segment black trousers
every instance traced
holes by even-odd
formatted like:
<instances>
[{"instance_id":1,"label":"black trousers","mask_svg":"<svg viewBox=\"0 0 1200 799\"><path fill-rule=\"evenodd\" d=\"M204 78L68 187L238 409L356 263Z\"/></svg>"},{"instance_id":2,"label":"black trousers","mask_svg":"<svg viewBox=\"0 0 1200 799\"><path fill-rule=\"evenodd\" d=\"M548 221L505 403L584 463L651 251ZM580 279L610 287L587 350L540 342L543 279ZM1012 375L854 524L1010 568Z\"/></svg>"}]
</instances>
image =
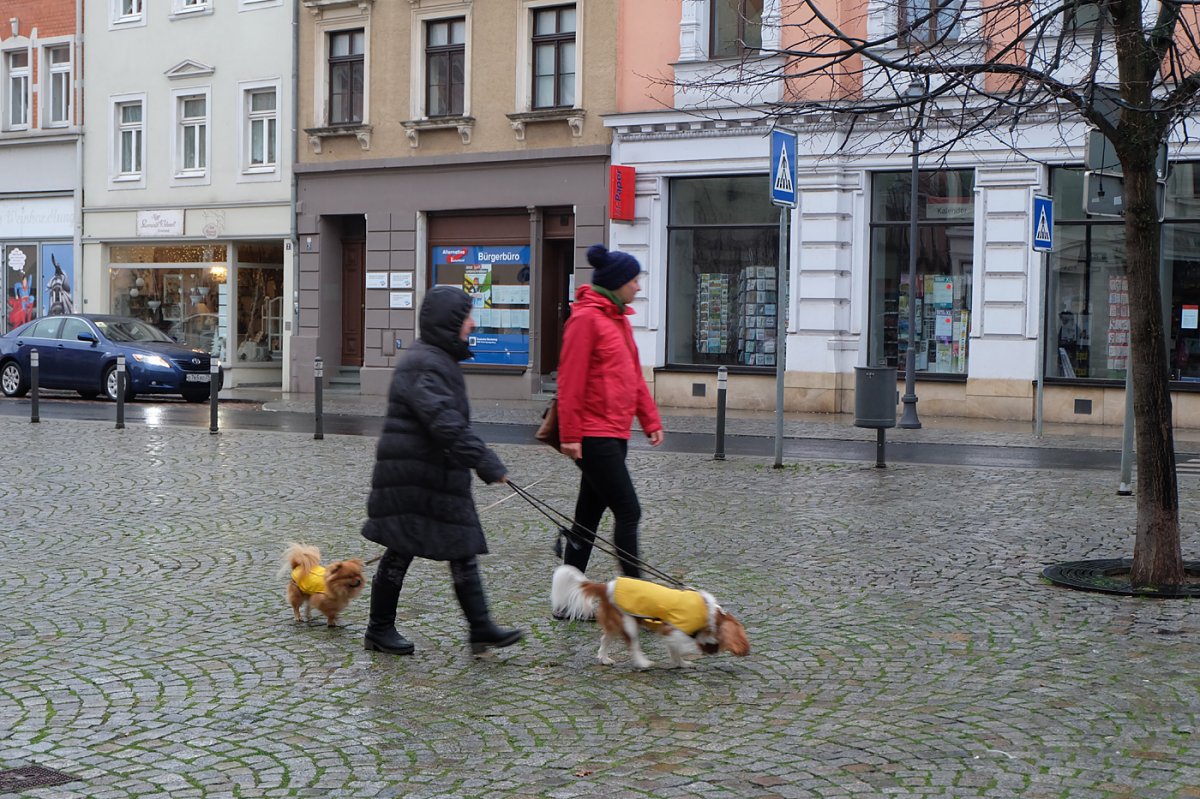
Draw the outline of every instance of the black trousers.
<instances>
[{"instance_id":1,"label":"black trousers","mask_svg":"<svg viewBox=\"0 0 1200 799\"><path fill-rule=\"evenodd\" d=\"M618 551L622 573L626 576L637 578L641 576L638 557L638 528L641 510L626 464L628 439L585 437L582 441L582 458L575 462L582 472L574 517L576 523L564 552L564 562L586 572L597 528L606 508L611 509L615 520L612 540Z\"/></svg>"},{"instance_id":2,"label":"black trousers","mask_svg":"<svg viewBox=\"0 0 1200 799\"><path fill-rule=\"evenodd\" d=\"M376 573L375 579L386 581L398 591L402 588L405 577L414 557L400 553L388 548L382 558ZM451 575L455 586L464 585L479 580L479 575L476 556L472 556L462 559L449 561Z\"/></svg>"}]
</instances>

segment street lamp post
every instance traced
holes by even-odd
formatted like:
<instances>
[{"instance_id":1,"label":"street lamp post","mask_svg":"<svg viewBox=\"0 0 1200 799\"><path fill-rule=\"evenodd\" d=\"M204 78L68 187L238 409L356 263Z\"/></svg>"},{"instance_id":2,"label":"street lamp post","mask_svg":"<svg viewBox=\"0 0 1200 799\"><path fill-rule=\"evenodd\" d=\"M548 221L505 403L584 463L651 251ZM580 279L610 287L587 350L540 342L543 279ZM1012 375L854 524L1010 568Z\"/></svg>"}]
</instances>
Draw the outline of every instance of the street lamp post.
<instances>
[{"instance_id":1,"label":"street lamp post","mask_svg":"<svg viewBox=\"0 0 1200 799\"><path fill-rule=\"evenodd\" d=\"M907 353L905 368L905 392L902 398L903 410L898 426L907 429L918 429L922 427L916 408L917 400L915 391L916 337L916 273L918 242L918 217L919 143L922 135L923 113L926 91L923 80L914 79L904 92L910 121L911 157L910 218L908 280L908 330Z\"/></svg>"}]
</instances>

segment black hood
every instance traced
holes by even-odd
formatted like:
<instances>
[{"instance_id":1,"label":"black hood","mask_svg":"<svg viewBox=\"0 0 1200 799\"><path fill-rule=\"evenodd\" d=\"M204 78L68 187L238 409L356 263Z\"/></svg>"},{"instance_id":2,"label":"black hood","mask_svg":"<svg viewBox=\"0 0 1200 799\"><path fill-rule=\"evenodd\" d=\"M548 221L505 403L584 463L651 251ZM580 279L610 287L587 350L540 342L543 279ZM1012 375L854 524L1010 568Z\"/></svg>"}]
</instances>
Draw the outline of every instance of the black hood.
<instances>
[{"instance_id":1,"label":"black hood","mask_svg":"<svg viewBox=\"0 0 1200 799\"><path fill-rule=\"evenodd\" d=\"M459 361L472 357L467 343L459 338L460 331L471 310L471 297L456 286L436 286L427 293L421 305L419 316L419 336L421 341L445 351Z\"/></svg>"}]
</instances>

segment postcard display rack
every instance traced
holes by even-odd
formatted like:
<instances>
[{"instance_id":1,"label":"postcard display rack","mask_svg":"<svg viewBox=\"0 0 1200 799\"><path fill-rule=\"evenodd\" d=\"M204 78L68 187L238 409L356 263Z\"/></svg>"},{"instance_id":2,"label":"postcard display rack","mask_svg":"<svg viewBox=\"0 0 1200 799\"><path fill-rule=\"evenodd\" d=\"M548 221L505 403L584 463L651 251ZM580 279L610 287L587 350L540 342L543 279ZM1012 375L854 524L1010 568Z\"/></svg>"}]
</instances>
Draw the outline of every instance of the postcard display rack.
<instances>
[{"instance_id":1,"label":"postcard display rack","mask_svg":"<svg viewBox=\"0 0 1200 799\"><path fill-rule=\"evenodd\" d=\"M966 372L967 342L970 313L965 307L967 286L964 278L947 275L926 275L918 279L915 315L917 331L915 369L919 371L942 373L962 373ZM905 367L907 354L909 285L906 279L900 285L896 302L885 301L884 320L886 364L890 366Z\"/></svg>"},{"instance_id":2,"label":"postcard display rack","mask_svg":"<svg viewBox=\"0 0 1200 799\"><path fill-rule=\"evenodd\" d=\"M696 353L706 356L733 356L733 363L756 366L774 366L776 362L777 288L774 266L748 266L733 275L724 273L701 273L697 277Z\"/></svg>"}]
</instances>

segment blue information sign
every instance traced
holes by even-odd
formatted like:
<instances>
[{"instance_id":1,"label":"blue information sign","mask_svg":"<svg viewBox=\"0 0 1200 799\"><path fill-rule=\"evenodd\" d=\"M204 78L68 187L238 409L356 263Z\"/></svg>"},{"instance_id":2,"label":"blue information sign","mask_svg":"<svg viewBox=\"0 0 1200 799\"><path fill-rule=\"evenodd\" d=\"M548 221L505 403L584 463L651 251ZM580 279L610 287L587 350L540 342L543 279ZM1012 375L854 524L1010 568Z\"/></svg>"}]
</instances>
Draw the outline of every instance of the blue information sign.
<instances>
[{"instance_id":1,"label":"blue information sign","mask_svg":"<svg viewBox=\"0 0 1200 799\"><path fill-rule=\"evenodd\" d=\"M771 201L774 205L792 208L796 208L796 147L797 137L795 132L777 128L771 130L770 147L770 170L769 177L771 188Z\"/></svg>"},{"instance_id":2,"label":"blue information sign","mask_svg":"<svg viewBox=\"0 0 1200 799\"><path fill-rule=\"evenodd\" d=\"M1051 197L1039 195L1034 195L1032 211L1033 239L1032 249L1036 251L1051 251L1053 247L1053 230L1054 226L1053 213L1053 201Z\"/></svg>"}]
</instances>

